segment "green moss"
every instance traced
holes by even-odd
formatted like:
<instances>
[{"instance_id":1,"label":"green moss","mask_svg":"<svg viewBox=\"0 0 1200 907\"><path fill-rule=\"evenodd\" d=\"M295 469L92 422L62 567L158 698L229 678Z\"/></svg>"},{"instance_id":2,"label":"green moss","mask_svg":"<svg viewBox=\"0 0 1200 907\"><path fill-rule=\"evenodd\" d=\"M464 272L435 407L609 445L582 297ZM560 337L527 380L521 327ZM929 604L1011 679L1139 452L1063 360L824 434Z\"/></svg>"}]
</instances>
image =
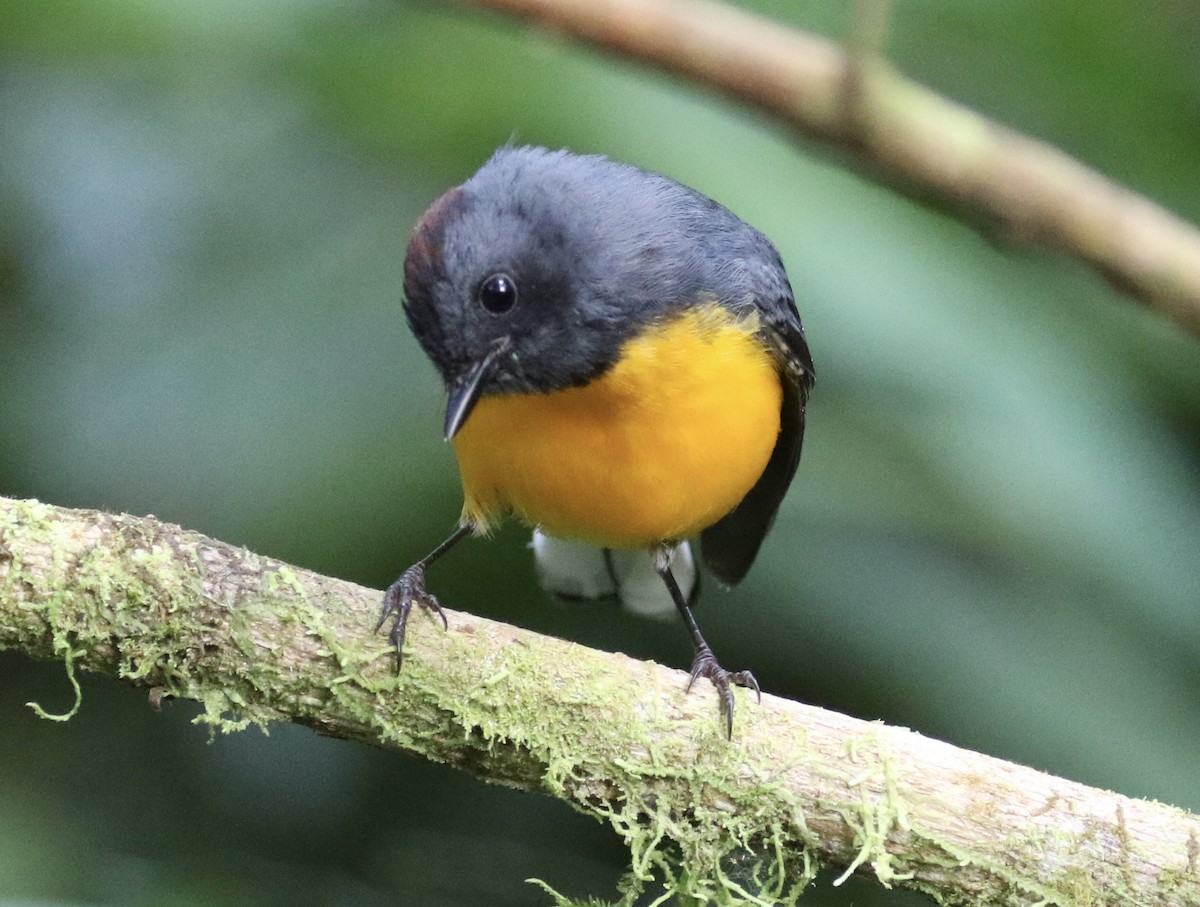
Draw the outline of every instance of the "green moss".
<instances>
[{"instance_id":1,"label":"green moss","mask_svg":"<svg viewBox=\"0 0 1200 907\"><path fill-rule=\"evenodd\" d=\"M83 701L82 692L75 673L76 662L85 652L74 644L61 618L70 597L65 592L48 588L44 578L44 574L56 575L61 573L63 544L55 544L66 529L56 518L57 509L35 500L15 501L11 508L3 512L0 534L10 539L13 551L23 550L50 540L49 546L45 549L51 561L41 573L26 569L26 560L18 556L7 563L4 578L5 591L15 600L24 600L24 609L44 612L47 623L53 628L45 654L63 659L65 673L74 695L73 705L65 713L50 713L37 702L24 703L40 718L55 721L66 721L78 713Z\"/></svg>"},{"instance_id":2,"label":"green moss","mask_svg":"<svg viewBox=\"0 0 1200 907\"><path fill-rule=\"evenodd\" d=\"M38 717L47 720L62 722L68 721L77 714L82 705L83 694L75 673L75 660L80 653L73 650L68 646L63 653L66 675L74 693L74 701L72 706L66 713L51 713L47 711L36 701L28 701L24 704L31 709Z\"/></svg>"},{"instance_id":3,"label":"green moss","mask_svg":"<svg viewBox=\"0 0 1200 907\"><path fill-rule=\"evenodd\" d=\"M19 605L3 613L0 639L18 639L33 652L62 660L77 701L63 716L32 706L42 717L65 720L81 706L75 669L90 666L118 673L163 694L196 699L204 706L196 721L216 735L287 717L339 735L388 742L516 786L542 789L612 827L629 850L629 870L619 886L619 907L652 902L769 907L794 904L816 875L818 843L808 827L802 801L781 782L787 774L753 751L755 734L728 742L712 708L689 720L648 709L644 686L663 682L655 666L645 665L644 684L612 672L603 654L535 637L481 639L475 634L505 632L482 624L443 631L429 616L415 619L409 639L422 641L397 676L385 636L366 646L343 610L329 610L322 580L186 532L129 518L89 514L78 517L34 502L20 502L0 512L0 532L16 557L0 561L0 591ZM981 898L1086 907L1133 892L1135 879L1100 882L1084 869L1066 869L1044 883L1029 880L993 842L984 853L971 851L930 834L911 818L889 747L891 730L871 728L847 740L841 758L826 766L809 754L805 732L770 744L849 786L848 802L827 804L853 832L854 857L838 882L867 867L884 886L902 883L942 898L928 876L917 881L906 869L913 860L954 873L973 866L987 879ZM1113 838L1127 861L1132 845L1120 816L1074 835L1033 824L1006 848L1016 854L1071 851L1080 858L1065 865L1095 866L1088 853ZM744 691L739 691L739 728L753 729L757 710ZM1191 891L1195 879L1181 871L1160 880L1164 890ZM1189 874L1200 859L1200 843L1189 842ZM344 610L347 589L340 587L328 600ZM579 904L538 883L562 907ZM546 690L554 690L555 707L547 708ZM690 696L712 697L703 684ZM327 665L305 664L313 656Z\"/></svg>"},{"instance_id":4,"label":"green moss","mask_svg":"<svg viewBox=\"0 0 1200 907\"><path fill-rule=\"evenodd\" d=\"M893 830L909 832L908 811L896 783L894 764L886 743L872 730L862 735L850 738L845 742L844 755L849 763L862 765L863 769L848 782L850 787L859 787L861 797L857 803L844 804L839 810L848 827L852 829L859 851L841 875L832 883L836 886L842 885L860 866L870 865L878 881L889 889L894 882L911 880L913 874L896 871L896 858L888 848L888 836ZM877 786L883 789L885 797L879 798L872 793Z\"/></svg>"},{"instance_id":5,"label":"green moss","mask_svg":"<svg viewBox=\"0 0 1200 907\"><path fill-rule=\"evenodd\" d=\"M578 660L549 656L537 642L502 647L486 680L426 678L425 671L446 671L472 660L462 648L477 648L471 638L450 632L437 665L405 662L403 685L458 692L435 703L474 745L494 756L513 751L526 768L532 760L542 766L541 787L612 827L629 849L630 865L618 904L630 907L656 885L665 888L663 897L719 905L792 905L817 873L815 853L794 845L795 827L785 819L804 816L799 802L787 803L788 790L771 777L747 784L744 753L724 738L719 723L707 715L692 727L678 725L664 735L660 717L644 713L642 691L622 683L596 683L605 672L588 670L593 653L579 648ZM596 700L602 700L611 721L603 728L593 727ZM542 692L550 685L558 690L557 707L547 710ZM700 756L680 759L678 751L699 741ZM629 740L645 741L646 750L632 755L624 749ZM560 906L576 903L538 882ZM588 752L592 761L581 766L579 753Z\"/></svg>"}]
</instances>

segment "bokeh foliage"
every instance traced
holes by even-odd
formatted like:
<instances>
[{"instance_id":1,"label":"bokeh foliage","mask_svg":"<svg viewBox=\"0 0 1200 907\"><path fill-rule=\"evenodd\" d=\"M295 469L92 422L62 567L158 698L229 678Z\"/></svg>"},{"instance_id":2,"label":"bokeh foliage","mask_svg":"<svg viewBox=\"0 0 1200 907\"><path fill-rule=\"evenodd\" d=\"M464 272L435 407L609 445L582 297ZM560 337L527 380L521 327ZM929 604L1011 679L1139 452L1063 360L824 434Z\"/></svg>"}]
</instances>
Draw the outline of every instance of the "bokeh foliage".
<instances>
[{"instance_id":1,"label":"bokeh foliage","mask_svg":"<svg viewBox=\"0 0 1200 907\"><path fill-rule=\"evenodd\" d=\"M425 205L510 139L605 153L670 174L721 200L776 240L793 279L819 371L805 459L775 531L747 582L732 593L708 587L699 618L726 665L752 666L767 689L924 732L1095 785L1200 808L1200 343L1126 301L1079 265L976 232L867 181L772 125L692 88L487 14L434 4L313 0L0 0L0 494L155 515L317 570L381 586L448 531L460 504L451 451L438 440L440 388L400 316L401 263L407 232ZM62 668L0 654L0 904L540 904L547 898L521 880L537 875L566 893L611 895L624 853L610 833L555 802L484 786L452 771L283 727L207 741L187 703L152 712L142 695L107 679L85 679L83 712L66 726L37 720L21 703L70 701ZM1196 222L1200 215L1200 8L1187 0L951 3L897 2L889 53L907 73L1016 127L1046 138ZM681 627L640 622L609 605L562 608L538 593L519 526L488 543L470 543L432 576L446 602L586 643L683 666L689 648ZM837 36L847 29L848 4L760 2L762 11ZM849 893L818 888L812 902L908 903L863 883Z\"/></svg>"}]
</instances>

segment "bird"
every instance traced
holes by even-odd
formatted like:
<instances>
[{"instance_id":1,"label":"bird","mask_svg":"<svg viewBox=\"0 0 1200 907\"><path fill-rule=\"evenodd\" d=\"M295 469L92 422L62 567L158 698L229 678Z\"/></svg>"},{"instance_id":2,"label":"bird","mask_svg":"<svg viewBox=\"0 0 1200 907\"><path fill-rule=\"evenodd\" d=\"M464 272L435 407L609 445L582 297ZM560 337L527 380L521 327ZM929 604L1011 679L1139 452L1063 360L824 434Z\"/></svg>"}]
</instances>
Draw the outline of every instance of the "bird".
<instances>
[{"instance_id":1,"label":"bird","mask_svg":"<svg viewBox=\"0 0 1200 907\"><path fill-rule=\"evenodd\" d=\"M694 618L695 583L681 584L672 565L691 560L689 540L699 537L702 564L725 587L742 581L754 560L797 470L815 372L794 295L777 249L764 235L706 195L662 175L600 155L509 144L497 150L474 175L436 200L416 223L403 266L404 310L411 331L442 377L447 393L443 434L454 446L465 500L457 526L443 542L403 572L385 593L376 632L392 620L389 636L399 670L409 614L416 605L447 621L439 600L426 586L426 570L466 537L486 535L510 515L535 528L537 537L609 551L646 553L695 647L687 691L702 677L715 685L726 737L732 740L735 685L762 694L753 673L722 668Z\"/></svg>"}]
</instances>

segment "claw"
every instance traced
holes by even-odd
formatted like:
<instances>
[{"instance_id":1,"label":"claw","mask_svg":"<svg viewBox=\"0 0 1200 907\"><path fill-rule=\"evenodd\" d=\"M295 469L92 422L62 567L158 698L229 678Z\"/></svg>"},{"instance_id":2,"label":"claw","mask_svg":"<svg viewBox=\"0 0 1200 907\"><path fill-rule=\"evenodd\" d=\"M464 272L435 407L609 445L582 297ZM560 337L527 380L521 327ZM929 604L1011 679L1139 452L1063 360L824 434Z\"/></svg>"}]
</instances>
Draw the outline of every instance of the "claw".
<instances>
[{"instance_id":1,"label":"claw","mask_svg":"<svg viewBox=\"0 0 1200 907\"><path fill-rule=\"evenodd\" d=\"M425 589L425 562L418 562L406 570L386 591L375 631L379 631L389 619L395 618L388 638L396 653L395 671L399 672L403 658L403 647L408 619L415 603L440 618L444 629L448 629L448 622L445 614L435 595Z\"/></svg>"},{"instance_id":2,"label":"claw","mask_svg":"<svg viewBox=\"0 0 1200 907\"><path fill-rule=\"evenodd\" d=\"M692 666L686 691L690 691L696 680L701 677L705 677L712 681L718 692L721 716L724 720L727 739L731 739L734 704L734 697L731 685L741 686L753 690L761 703L761 692L758 682L750 671L729 672L720 666L708 645L702 645L697 651Z\"/></svg>"}]
</instances>

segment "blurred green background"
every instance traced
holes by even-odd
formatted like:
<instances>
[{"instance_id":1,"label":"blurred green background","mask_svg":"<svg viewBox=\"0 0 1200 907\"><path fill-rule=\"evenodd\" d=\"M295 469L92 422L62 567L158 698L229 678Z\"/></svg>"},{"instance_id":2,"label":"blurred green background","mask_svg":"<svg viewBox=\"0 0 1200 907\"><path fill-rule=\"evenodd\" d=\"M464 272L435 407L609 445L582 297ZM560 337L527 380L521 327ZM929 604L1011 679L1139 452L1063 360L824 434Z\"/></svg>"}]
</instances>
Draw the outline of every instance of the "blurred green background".
<instances>
[{"instance_id":1,"label":"blurred green background","mask_svg":"<svg viewBox=\"0 0 1200 907\"><path fill-rule=\"evenodd\" d=\"M804 461L775 529L748 580L733 593L708 585L699 620L727 666L752 666L765 689L915 730L1088 783L1200 809L1200 344L1125 300L1075 262L1007 246L873 185L767 122L692 88L495 16L452 6L359 0L0 0L0 494L155 515L299 565L380 587L447 533L460 504L452 451L441 442L439 381L403 325L399 288L406 235L424 207L509 139L604 153L666 173L720 200L776 240L793 280L819 372ZM67 725L37 720L23 702L66 708L72 696L60 666L0 653L0 905L547 904L524 879L537 875L567 894L612 896L624 851L607 829L551 800L489 787L454 771L283 726L208 741L187 702L152 711L143 693L106 678L85 678L83 711ZM1200 7L1191 0L954 3L896 2L889 53L912 76L1015 127L1045 138L1194 221L1200 221ZM685 667L691 655L683 628L639 621L609 604L563 608L536 590L524 529L512 525L491 543L470 543L433 574L447 603L589 644ZM848 30L848 6L763 0L762 11L836 37ZM920 899L856 882L834 892L825 880L811 903L914 904Z\"/></svg>"}]
</instances>

